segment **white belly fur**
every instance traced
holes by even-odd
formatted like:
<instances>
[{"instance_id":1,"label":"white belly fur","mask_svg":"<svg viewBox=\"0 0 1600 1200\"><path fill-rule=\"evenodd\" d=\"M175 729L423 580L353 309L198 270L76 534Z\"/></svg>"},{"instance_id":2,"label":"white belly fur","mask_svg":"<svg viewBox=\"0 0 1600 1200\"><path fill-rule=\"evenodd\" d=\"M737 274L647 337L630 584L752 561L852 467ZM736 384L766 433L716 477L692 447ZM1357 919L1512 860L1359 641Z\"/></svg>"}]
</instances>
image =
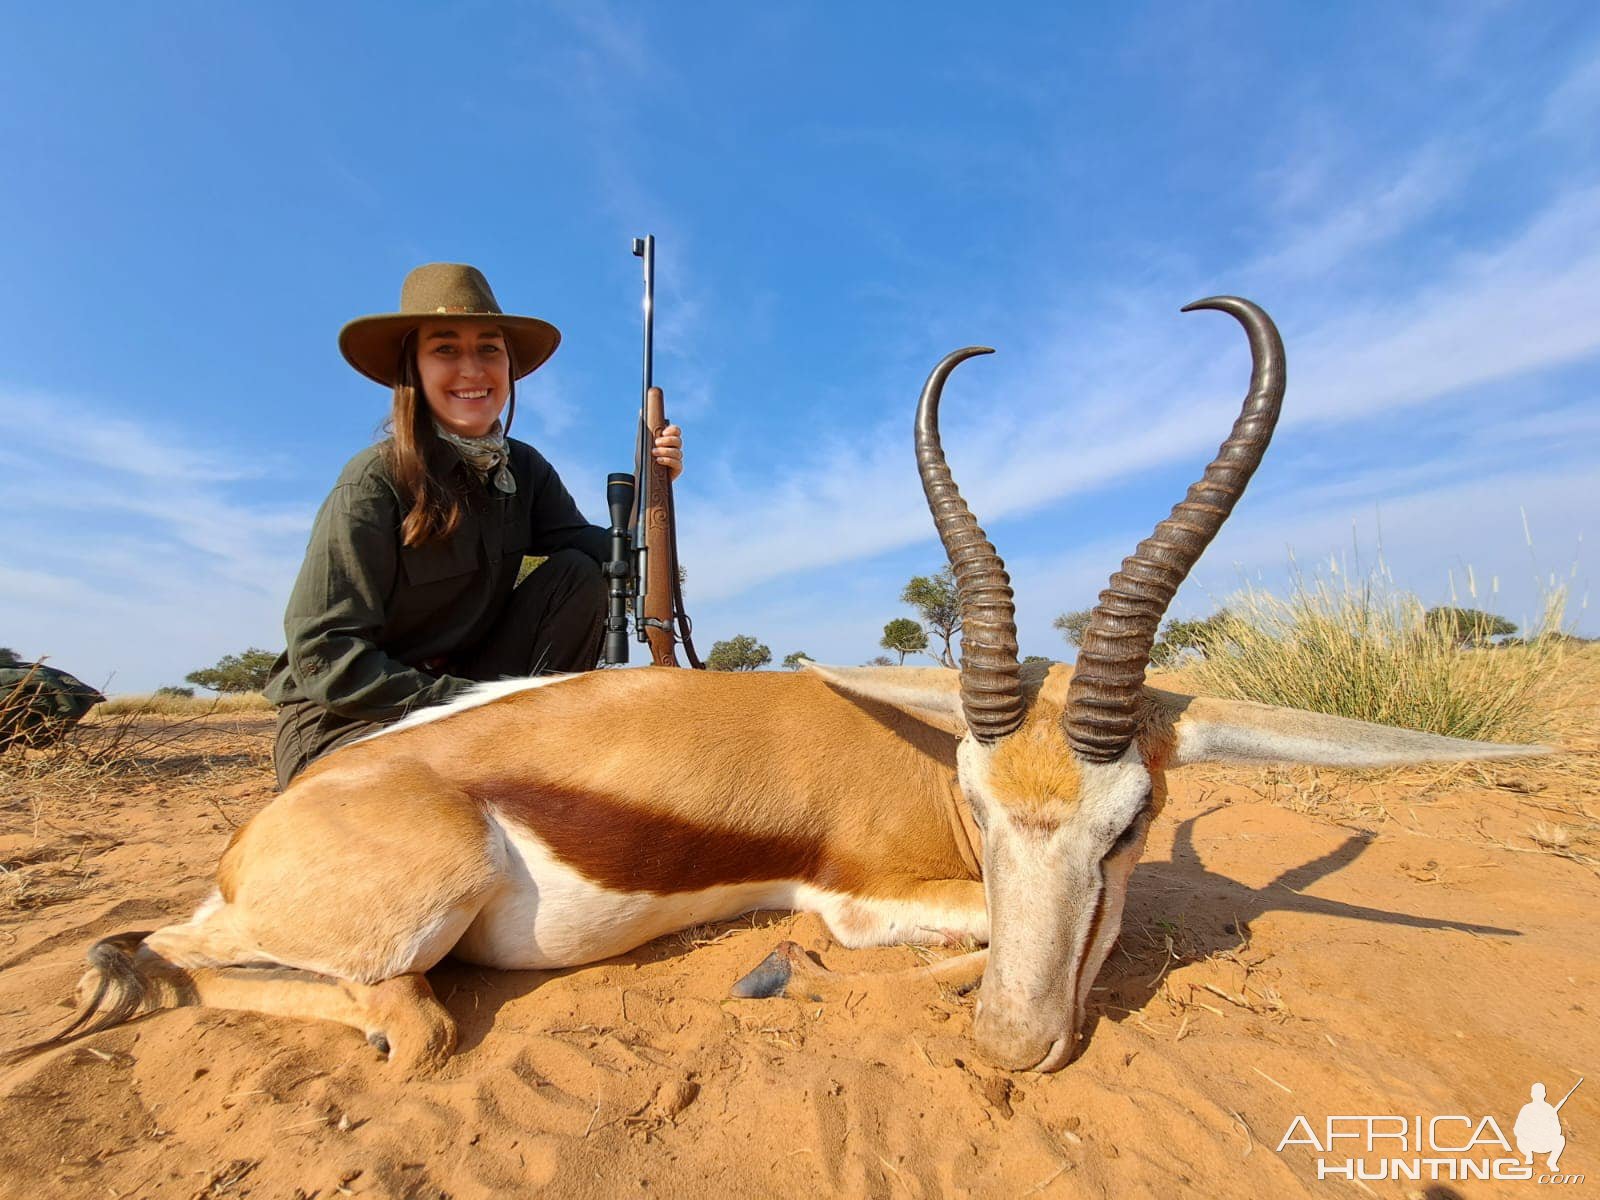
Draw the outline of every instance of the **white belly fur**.
<instances>
[{"instance_id":1,"label":"white belly fur","mask_svg":"<svg viewBox=\"0 0 1600 1200\"><path fill-rule=\"evenodd\" d=\"M484 905L452 951L458 959L502 969L545 969L580 965L625 952L663 934L758 909L796 907L797 883L783 880L719 886L694 892L668 894L614 891L587 880L556 857L536 835L491 812L505 839L505 881Z\"/></svg>"}]
</instances>

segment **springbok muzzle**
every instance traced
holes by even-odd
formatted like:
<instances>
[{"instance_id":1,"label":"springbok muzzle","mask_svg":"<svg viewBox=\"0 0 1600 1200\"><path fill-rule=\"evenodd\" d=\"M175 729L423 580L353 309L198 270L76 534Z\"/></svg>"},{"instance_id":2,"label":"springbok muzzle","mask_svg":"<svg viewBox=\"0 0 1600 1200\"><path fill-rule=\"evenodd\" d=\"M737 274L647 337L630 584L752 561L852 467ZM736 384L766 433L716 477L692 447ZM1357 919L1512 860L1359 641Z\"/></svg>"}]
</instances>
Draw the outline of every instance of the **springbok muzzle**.
<instances>
[{"instance_id":1,"label":"springbok muzzle","mask_svg":"<svg viewBox=\"0 0 1600 1200\"><path fill-rule=\"evenodd\" d=\"M1073 1059L1079 1042L1080 1024L1077 1006L1068 1002L1065 1013L1043 1004L1035 1004L1024 998L997 995L990 1000L980 994L978 1013L974 1022L974 1036L981 1054L992 1065L1007 1070L1049 1072L1061 1069ZM1064 1028L1060 1020L1063 1016L1067 1022Z\"/></svg>"}]
</instances>

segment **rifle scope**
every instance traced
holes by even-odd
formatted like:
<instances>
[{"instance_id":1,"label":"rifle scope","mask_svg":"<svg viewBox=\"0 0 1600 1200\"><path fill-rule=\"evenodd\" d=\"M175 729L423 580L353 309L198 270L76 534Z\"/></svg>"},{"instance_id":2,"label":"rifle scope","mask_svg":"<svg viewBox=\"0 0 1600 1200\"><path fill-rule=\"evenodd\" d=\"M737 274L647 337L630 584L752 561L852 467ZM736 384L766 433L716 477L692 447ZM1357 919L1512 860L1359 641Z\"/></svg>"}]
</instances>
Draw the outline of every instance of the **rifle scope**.
<instances>
[{"instance_id":1,"label":"rifle scope","mask_svg":"<svg viewBox=\"0 0 1600 1200\"><path fill-rule=\"evenodd\" d=\"M606 665L622 665L629 661L629 616L634 571L633 550L628 526L635 495L635 478L630 473L611 473L607 481L607 498L610 515L611 553L602 570L609 583L609 604L605 630L603 661Z\"/></svg>"}]
</instances>

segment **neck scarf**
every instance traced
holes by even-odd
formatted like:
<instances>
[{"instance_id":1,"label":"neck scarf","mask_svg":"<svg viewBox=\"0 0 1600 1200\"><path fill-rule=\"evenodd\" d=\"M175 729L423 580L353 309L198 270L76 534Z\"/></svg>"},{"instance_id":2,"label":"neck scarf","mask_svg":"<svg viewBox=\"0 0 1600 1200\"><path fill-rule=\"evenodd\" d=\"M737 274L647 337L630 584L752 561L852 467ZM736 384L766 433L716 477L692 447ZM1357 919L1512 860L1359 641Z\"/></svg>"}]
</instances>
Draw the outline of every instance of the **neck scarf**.
<instances>
[{"instance_id":1,"label":"neck scarf","mask_svg":"<svg viewBox=\"0 0 1600 1200\"><path fill-rule=\"evenodd\" d=\"M445 429L435 422L434 429L440 438L456 448L465 462L482 478L491 482L497 490L507 495L516 494L515 478L509 468L509 452L501 423L497 418L487 434L477 437L463 437Z\"/></svg>"}]
</instances>

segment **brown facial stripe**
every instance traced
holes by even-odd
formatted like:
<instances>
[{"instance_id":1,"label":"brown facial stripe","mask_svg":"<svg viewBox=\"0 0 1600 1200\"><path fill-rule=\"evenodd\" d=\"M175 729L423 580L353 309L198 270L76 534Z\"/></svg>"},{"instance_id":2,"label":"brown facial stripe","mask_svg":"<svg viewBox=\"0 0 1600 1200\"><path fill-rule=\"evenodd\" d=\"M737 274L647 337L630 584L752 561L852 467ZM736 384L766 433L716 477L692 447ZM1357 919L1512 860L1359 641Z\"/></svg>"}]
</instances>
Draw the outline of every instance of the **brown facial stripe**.
<instances>
[{"instance_id":1,"label":"brown facial stripe","mask_svg":"<svg viewBox=\"0 0 1600 1200\"><path fill-rule=\"evenodd\" d=\"M1060 820L1051 813L1020 809L1009 810L1010 820L1015 827L1041 836L1047 836L1054 833L1060 826Z\"/></svg>"},{"instance_id":2,"label":"brown facial stripe","mask_svg":"<svg viewBox=\"0 0 1600 1200\"><path fill-rule=\"evenodd\" d=\"M701 890L720 885L796 878L827 889L860 893L868 873L830 853L822 839L764 834L746 834L694 824L672 815L630 807L610 797L543 784L524 786L479 785L472 790L475 798L537 835L556 857L590 881L612 890L669 894Z\"/></svg>"}]
</instances>

